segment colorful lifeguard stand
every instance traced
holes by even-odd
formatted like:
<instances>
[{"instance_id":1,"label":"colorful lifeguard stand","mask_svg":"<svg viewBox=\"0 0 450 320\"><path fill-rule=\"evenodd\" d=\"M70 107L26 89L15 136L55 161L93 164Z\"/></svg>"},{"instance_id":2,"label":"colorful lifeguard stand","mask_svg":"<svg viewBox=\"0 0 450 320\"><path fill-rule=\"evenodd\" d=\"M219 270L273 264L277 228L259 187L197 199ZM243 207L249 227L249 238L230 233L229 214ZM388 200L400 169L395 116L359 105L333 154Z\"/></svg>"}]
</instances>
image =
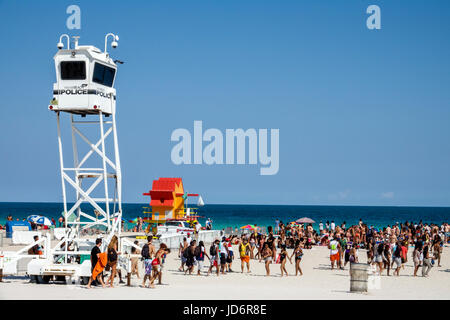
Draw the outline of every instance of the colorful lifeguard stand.
<instances>
[{"instance_id":1,"label":"colorful lifeguard stand","mask_svg":"<svg viewBox=\"0 0 450 320\"><path fill-rule=\"evenodd\" d=\"M149 218L146 222L153 223L164 223L168 220L177 220L193 218L197 216L188 214L190 210L185 208L187 197L193 196L198 198L199 194L187 194L184 190L182 178L161 178L153 181L152 188L148 193L143 193L143 195L151 197L150 206L152 211L144 211L144 213L149 214Z\"/></svg>"}]
</instances>

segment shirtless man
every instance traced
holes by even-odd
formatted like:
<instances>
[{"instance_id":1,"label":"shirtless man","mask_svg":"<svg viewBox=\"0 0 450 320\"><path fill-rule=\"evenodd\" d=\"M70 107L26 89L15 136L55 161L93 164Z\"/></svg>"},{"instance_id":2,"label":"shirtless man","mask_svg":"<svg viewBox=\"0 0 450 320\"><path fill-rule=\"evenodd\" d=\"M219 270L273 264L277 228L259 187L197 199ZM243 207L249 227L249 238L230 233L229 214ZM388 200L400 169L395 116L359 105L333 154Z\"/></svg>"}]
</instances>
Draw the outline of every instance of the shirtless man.
<instances>
[{"instance_id":1,"label":"shirtless man","mask_svg":"<svg viewBox=\"0 0 450 320\"><path fill-rule=\"evenodd\" d=\"M147 240L147 244L144 245L142 249L141 254L144 259L144 264L146 267L146 271L144 274L142 286L145 287L145 284L147 279L151 280L151 274L148 269L150 268L149 264L151 264L152 260L152 259L156 253L155 247L152 243L153 237L148 235Z\"/></svg>"},{"instance_id":2,"label":"shirtless man","mask_svg":"<svg viewBox=\"0 0 450 320\"><path fill-rule=\"evenodd\" d=\"M180 243L179 254L180 259L181 257L181 265L179 269L179 271L185 272L184 271L184 266L186 262L186 258L184 256L184 251L188 248L189 244L186 237L184 237L182 243Z\"/></svg>"}]
</instances>

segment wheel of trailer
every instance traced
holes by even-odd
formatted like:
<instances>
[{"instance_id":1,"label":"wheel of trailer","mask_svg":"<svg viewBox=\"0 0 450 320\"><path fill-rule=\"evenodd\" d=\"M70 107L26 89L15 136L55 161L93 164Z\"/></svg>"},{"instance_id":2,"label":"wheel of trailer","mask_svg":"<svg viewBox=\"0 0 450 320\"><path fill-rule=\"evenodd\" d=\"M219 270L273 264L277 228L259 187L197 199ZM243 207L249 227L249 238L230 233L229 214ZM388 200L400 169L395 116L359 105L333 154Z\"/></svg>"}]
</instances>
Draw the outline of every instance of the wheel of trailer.
<instances>
[{"instance_id":1,"label":"wheel of trailer","mask_svg":"<svg viewBox=\"0 0 450 320\"><path fill-rule=\"evenodd\" d=\"M82 285L87 285L89 281L89 277L83 276L85 277L81 277L80 281Z\"/></svg>"},{"instance_id":2,"label":"wheel of trailer","mask_svg":"<svg viewBox=\"0 0 450 320\"><path fill-rule=\"evenodd\" d=\"M37 283L42 284L48 284L51 278L51 276L44 276L38 275L37 278Z\"/></svg>"}]
</instances>

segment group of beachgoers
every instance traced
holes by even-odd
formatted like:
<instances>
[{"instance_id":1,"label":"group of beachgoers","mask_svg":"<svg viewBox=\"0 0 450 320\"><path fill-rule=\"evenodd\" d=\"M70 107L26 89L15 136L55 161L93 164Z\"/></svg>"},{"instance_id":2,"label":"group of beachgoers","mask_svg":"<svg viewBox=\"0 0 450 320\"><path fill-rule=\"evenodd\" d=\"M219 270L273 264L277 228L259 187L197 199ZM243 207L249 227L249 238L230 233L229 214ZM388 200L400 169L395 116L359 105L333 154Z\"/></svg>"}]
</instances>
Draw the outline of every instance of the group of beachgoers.
<instances>
[{"instance_id":1,"label":"group of beachgoers","mask_svg":"<svg viewBox=\"0 0 450 320\"><path fill-rule=\"evenodd\" d=\"M241 273L251 273L251 260L265 263L266 277L271 275L271 264L279 264L282 276L289 276L286 266L288 261L295 266L295 276L303 274L301 263L305 249L310 249L314 246L327 246L330 251L330 259L331 269L345 269L348 263L359 263L358 250L365 250L367 254L367 263L374 266L381 276L385 270L387 275L399 276L401 271L408 260L408 254L413 246L412 255L414 265L414 276L417 276L418 269L422 266L422 276L427 277L435 262L440 267L443 246L450 241L450 227L446 222L440 226L433 224L405 222L379 229L367 225L360 219L359 224L346 227L344 222L339 226L334 223L319 223L319 232L315 231L311 224L294 224L284 225L281 221L277 223L275 233L269 225L267 234L261 234L255 229L248 234L224 236L211 242L208 249L203 241L198 241L198 234L187 234L180 244L178 253L181 263L179 270L185 274L210 275L214 273L218 276L233 272L233 263L235 259L234 249L237 247ZM131 250L131 274L140 279L139 264L143 260L144 270L141 287L155 287L155 281L161 282L166 257L171 250L162 242L157 249L153 244L153 237L148 235L146 244L141 248L136 240ZM88 287L95 281L105 286L103 279L103 269L111 270L107 283L112 287L116 273L117 257L121 253L117 251L117 237L113 236L106 253L100 253L101 239L97 239L97 243L91 252L92 274ZM205 259L209 259L209 267L204 269ZM120 282L123 283L119 269L118 271ZM287 249L292 249L290 255Z\"/></svg>"},{"instance_id":2,"label":"group of beachgoers","mask_svg":"<svg viewBox=\"0 0 450 320\"><path fill-rule=\"evenodd\" d=\"M358 249L365 249L367 254L367 263L376 267L377 272L380 276L385 269L387 276L393 275L398 277L408 260L408 252L410 247L414 248L411 253L414 264L413 276L417 276L418 269L422 266L422 276L427 277L436 260L437 266L441 267L441 258L444 244L450 242L450 227L446 222L439 226L434 224L407 222L387 226L380 230L373 227L369 227L360 219L358 224L345 229L345 221L340 227L333 224L327 224L324 229L321 221L319 228L320 232L320 244L326 244L330 250L331 268L343 269L349 262L359 262L358 255Z\"/></svg>"},{"instance_id":3,"label":"group of beachgoers","mask_svg":"<svg viewBox=\"0 0 450 320\"><path fill-rule=\"evenodd\" d=\"M250 274L250 260L257 260L260 262L264 262L267 276L270 276L270 264L275 263L280 264L281 276L288 275L286 264L289 259L290 264L295 264L295 275L303 275L300 263L303 256L303 250L305 243L303 238L296 239L294 249L290 255L287 250L288 248L285 242L285 238L274 235L272 228L268 227L268 235L259 234L256 229L250 234L238 236L237 235L225 236L212 242L207 251L203 241L198 241L191 238L189 234L185 237L180 245L178 255L181 260L181 264L179 271L189 274L194 273L195 266L197 269L197 275L201 275L202 270L205 263L205 258L209 259L209 268L205 275L210 275L214 271L217 276L225 274L229 272L233 272L232 267L235 257L233 246L237 246L239 255L241 274L245 271Z\"/></svg>"},{"instance_id":4,"label":"group of beachgoers","mask_svg":"<svg viewBox=\"0 0 450 320\"><path fill-rule=\"evenodd\" d=\"M157 278L159 284L161 284L163 267L165 262L166 256L172 251L162 242L157 250L153 244L153 237L148 235L146 244L140 249L137 239L130 251L133 256L131 259L131 275L136 275L140 280L138 262L142 259L144 263L144 272L143 281L141 287L155 287L154 283ZM121 271L117 267L118 256L122 253L118 251L118 238L114 235L108 245L106 252L101 252L102 240L101 238L96 239L96 244L91 251L91 270L92 274L86 287L90 289L92 284L100 284L104 287L106 287L104 280L104 271L110 271L110 275L106 283L110 287L114 287L114 280L117 272L119 279L119 283L125 283L122 279ZM140 254L142 258L136 257Z\"/></svg>"}]
</instances>

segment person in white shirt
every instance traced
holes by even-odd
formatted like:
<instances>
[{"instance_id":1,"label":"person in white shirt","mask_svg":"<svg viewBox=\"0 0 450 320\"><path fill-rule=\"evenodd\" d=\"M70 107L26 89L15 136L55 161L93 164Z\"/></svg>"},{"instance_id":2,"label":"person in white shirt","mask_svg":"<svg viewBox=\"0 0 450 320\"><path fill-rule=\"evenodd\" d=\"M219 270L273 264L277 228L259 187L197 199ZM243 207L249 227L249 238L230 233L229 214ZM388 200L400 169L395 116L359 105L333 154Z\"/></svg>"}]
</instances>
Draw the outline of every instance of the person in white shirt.
<instances>
[{"instance_id":1,"label":"person in white shirt","mask_svg":"<svg viewBox=\"0 0 450 320\"><path fill-rule=\"evenodd\" d=\"M330 254L331 268L333 271L334 267L336 261L337 268L340 264L340 258L339 253L340 249L340 245L338 241L339 239L338 235L336 238L332 238L330 242L329 243L328 247L330 250Z\"/></svg>"},{"instance_id":2,"label":"person in white shirt","mask_svg":"<svg viewBox=\"0 0 450 320\"><path fill-rule=\"evenodd\" d=\"M335 224L333 220L331 223L331 230L334 231L335 231Z\"/></svg>"},{"instance_id":3,"label":"person in white shirt","mask_svg":"<svg viewBox=\"0 0 450 320\"><path fill-rule=\"evenodd\" d=\"M196 222L195 225L195 236L198 241L199 230L200 231L201 229L201 224L198 222Z\"/></svg>"},{"instance_id":4,"label":"person in white shirt","mask_svg":"<svg viewBox=\"0 0 450 320\"><path fill-rule=\"evenodd\" d=\"M225 274L226 267L228 255L229 250L228 249L228 245L225 237L223 237L222 240L219 245L220 259L221 273L224 274Z\"/></svg>"},{"instance_id":5,"label":"person in white shirt","mask_svg":"<svg viewBox=\"0 0 450 320\"><path fill-rule=\"evenodd\" d=\"M190 233L187 233L186 241L189 245L191 243L192 239L190 235Z\"/></svg>"},{"instance_id":6,"label":"person in white shirt","mask_svg":"<svg viewBox=\"0 0 450 320\"><path fill-rule=\"evenodd\" d=\"M324 229L323 226L324 228L322 221L321 220L319 224L319 228L320 234L322 234Z\"/></svg>"}]
</instances>

